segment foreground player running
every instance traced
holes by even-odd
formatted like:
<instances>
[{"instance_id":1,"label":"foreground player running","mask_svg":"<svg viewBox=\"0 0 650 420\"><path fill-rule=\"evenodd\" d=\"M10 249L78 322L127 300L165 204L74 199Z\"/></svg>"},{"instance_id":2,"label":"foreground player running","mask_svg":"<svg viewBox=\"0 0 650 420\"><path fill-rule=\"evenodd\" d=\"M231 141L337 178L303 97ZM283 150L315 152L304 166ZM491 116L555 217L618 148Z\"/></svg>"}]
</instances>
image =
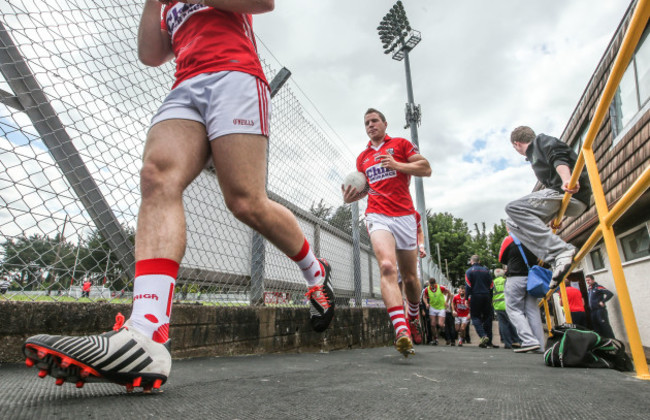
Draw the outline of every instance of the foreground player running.
<instances>
[{"instance_id":1,"label":"foreground player running","mask_svg":"<svg viewBox=\"0 0 650 420\"><path fill-rule=\"evenodd\" d=\"M58 385L70 380L80 387L87 381L109 381L124 385L130 390L142 386L145 391L158 388L167 380L171 367L169 323L175 281L187 244L182 192L200 174L208 159L212 158L226 204L237 218L260 233L298 264L308 284L312 327L318 332L326 330L333 316L334 302L330 266L323 260L317 259L292 213L267 197L265 189L267 143L269 134L270 92L257 55L250 14L271 11L274 7L274 0L208 0L166 1L146 0L138 33L138 56L145 65L157 66L176 58L176 80L171 91L154 117L146 140L141 177L142 201L139 212L135 248L136 270L132 314L127 322L119 315L113 331L98 336L72 337L40 335L29 338L23 348L29 366L38 366L40 377L54 376Z\"/></svg>"},{"instance_id":2,"label":"foreground player running","mask_svg":"<svg viewBox=\"0 0 650 420\"><path fill-rule=\"evenodd\" d=\"M420 287L417 276L417 247L415 210L409 190L410 176L430 176L431 170L429 163L419 152L417 147L404 138L392 138L386 135L387 122L385 116L372 107L365 112L364 121L366 132L370 139L365 150L359 155L356 162L357 170L365 174L369 188L368 192L360 192L350 186L342 188L344 202L351 203L368 195L368 203L366 213L366 222L371 241L380 268L380 286L384 302L394 327L396 336L395 343L396 349L406 357L410 354L414 354L413 343L402 304L402 295L397 282L397 266L398 262L408 304L408 313L411 320L417 319L419 311Z\"/></svg>"}]
</instances>

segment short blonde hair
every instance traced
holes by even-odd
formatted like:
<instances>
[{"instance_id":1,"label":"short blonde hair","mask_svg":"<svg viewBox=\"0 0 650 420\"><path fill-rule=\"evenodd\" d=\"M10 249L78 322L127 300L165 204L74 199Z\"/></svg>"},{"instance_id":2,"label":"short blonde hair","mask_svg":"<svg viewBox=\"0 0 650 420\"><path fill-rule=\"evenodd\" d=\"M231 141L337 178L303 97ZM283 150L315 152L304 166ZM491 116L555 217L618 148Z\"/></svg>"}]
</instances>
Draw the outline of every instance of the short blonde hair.
<instances>
[{"instance_id":1,"label":"short blonde hair","mask_svg":"<svg viewBox=\"0 0 650 420\"><path fill-rule=\"evenodd\" d=\"M503 277L505 275L505 271L503 269L499 268L498 268L494 270L494 273L495 277Z\"/></svg>"}]
</instances>

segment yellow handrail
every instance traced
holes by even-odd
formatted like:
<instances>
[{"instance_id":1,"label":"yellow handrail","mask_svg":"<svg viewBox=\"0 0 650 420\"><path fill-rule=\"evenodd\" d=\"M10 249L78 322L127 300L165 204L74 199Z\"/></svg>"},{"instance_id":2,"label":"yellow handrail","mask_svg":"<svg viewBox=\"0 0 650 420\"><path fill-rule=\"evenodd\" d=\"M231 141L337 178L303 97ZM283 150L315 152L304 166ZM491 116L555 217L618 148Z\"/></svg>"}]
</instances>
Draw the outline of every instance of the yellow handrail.
<instances>
[{"instance_id":1,"label":"yellow handrail","mask_svg":"<svg viewBox=\"0 0 650 420\"><path fill-rule=\"evenodd\" d=\"M650 0L639 0L633 14L627 31L625 35L586 135L585 140L577 159L569 185L575 186L582 171L586 164L599 220L599 225L576 255L569 271L569 274L602 236L604 240L617 291L624 323L628 337L638 379L650 380L650 375L628 289L612 225L643 193L650 185L650 168L646 168L641 176L610 211L607 204L598 169L592 148L594 140L603 122L610 104L650 17ZM560 210L553 224L559 226L571 198L571 194L565 193ZM567 320L571 319L563 279L560 284L564 308ZM550 325L547 301L555 290L550 290L543 301L548 323Z\"/></svg>"}]
</instances>

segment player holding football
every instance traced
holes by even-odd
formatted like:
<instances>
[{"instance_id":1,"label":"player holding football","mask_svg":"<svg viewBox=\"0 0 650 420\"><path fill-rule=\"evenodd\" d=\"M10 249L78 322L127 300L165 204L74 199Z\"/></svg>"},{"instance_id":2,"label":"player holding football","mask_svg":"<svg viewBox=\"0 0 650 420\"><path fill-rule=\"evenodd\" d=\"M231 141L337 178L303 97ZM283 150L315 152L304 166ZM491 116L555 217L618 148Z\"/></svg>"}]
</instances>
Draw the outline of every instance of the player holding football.
<instances>
[{"instance_id":1,"label":"player holding football","mask_svg":"<svg viewBox=\"0 0 650 420\"><path fill-rule=\"evenodd\" d=\"M431 176L431 169L429 163L419 152L417 147L404 138L392 138L386 135L387 122L385 116L376 109L370 108L365 113L364 122L367 135L370 139L365 150L359 155L356 162L357 170L365 174L369 188L361 193L351 186L342 186L344 202L350 203L368 196L368 203L366 213L366 223L372 245L380 268L380 286L384 302L394 327L396 336L395 343L396 349L406 357L414 353L412 340L402 304L402 296L397 281L397 267L398 263L408 302L408 316L410 322L417 323L419 310L420 288L416 273L417 262L416 213L410 193L409 186L411 176Z\"/></svg>"},{"instance_id":2,"label":"player holding football","mask_svg":"<svg viewBox=\"0 0 650 420\"><path fill-rule=\"evenodd\" d=\"M147 66L158 66L172 59L176 60L176 79L171 91L153 118L147 135L141 172L141 202L136 233L134 296L131 318L125 323L119 319L112 332L90 337L66 337L42 335L29 338L23 348L29 365L37 365L42 377L48 374L57 378L57 385L69 380L81 387L87 379L109 381L124 385L130 390L141 385L145 390L158 389L167 379L171 366L169 346L169 323L174 286L186 244L186 229L182 195L186 187L200 174L208 159L212 159L226 205L239 220L256 230L297 263L308 285L312 327L317 331L325 330L333 318L334 300L329 264L314 255L296 219L290 211L267 197L265 186L270 114L270 91L256 51L251 14L272 11L274 0L199 0L167 1L145 0L138 35L138 58Z\"/></svg>"}]
</instances>

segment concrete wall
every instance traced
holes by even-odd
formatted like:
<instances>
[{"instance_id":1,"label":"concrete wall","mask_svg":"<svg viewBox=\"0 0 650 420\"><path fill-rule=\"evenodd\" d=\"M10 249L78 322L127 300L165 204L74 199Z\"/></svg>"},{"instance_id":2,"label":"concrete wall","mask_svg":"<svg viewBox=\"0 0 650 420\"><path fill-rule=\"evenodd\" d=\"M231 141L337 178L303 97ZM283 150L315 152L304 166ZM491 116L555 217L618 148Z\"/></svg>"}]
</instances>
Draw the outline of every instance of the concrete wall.
<instances>
[{"instance_id":1,"label":"concrete wall","mask_svg":"<svg viewBox=\"0 0 650 420\"><path fill-rule=\"evenodd\" d=\"M390 345L394 337L392 325L384 308L337 308L335 318L329 329L321 334L313 332L309 324L309 313L307 308L286 308L216 307L177 304L173 306L171 329L173 358L251 354L275 352L311 352ZM97 303L27 302L0 301L0 362L17 362L25 360L20 348L27 337L41 333L71 335L97 334L111 330L117 312L122 312L128 320L131 309L129 305Z\"/></svg>"}]
</instances>

